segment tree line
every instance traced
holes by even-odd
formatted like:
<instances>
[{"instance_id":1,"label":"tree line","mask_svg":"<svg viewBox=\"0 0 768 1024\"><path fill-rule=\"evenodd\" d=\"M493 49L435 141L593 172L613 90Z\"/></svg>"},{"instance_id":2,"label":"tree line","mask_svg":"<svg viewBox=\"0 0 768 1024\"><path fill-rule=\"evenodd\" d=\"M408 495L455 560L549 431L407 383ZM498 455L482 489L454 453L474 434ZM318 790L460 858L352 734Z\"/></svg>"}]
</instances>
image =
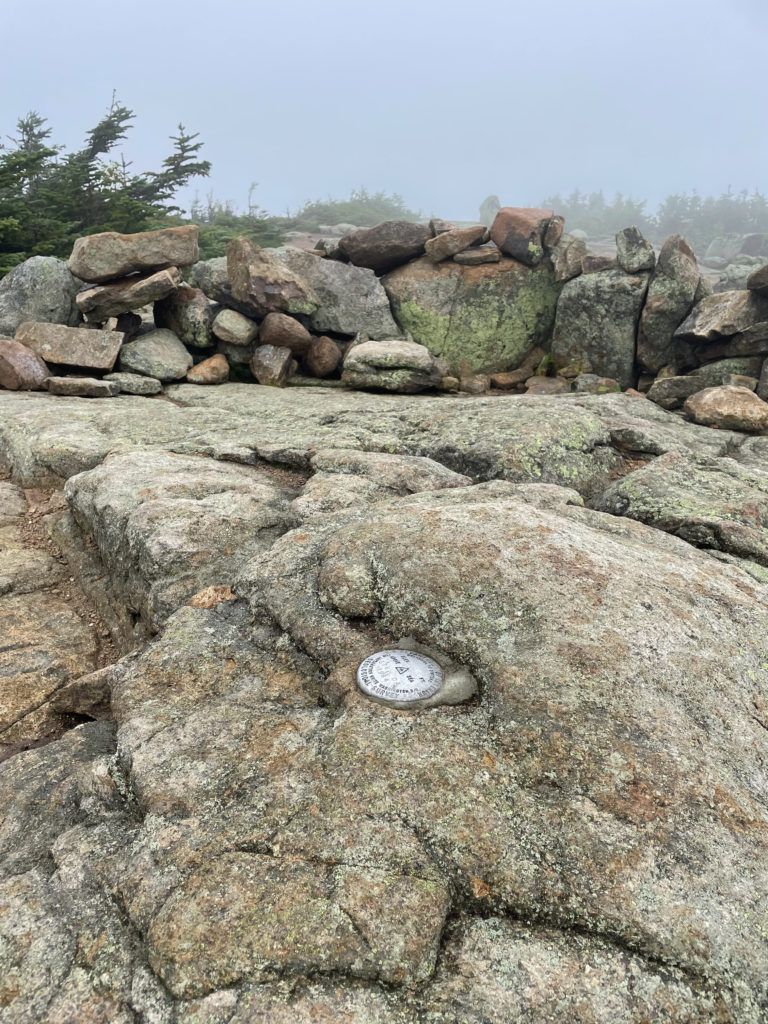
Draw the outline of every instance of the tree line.
<instances>
[{"instance_id":1,"label":"tree line","mask_svg":"<svg viewBox=\"0 0 768 1024\"><path fill-rule=\"evenodd\" d=\"M341 223L365 227L390 219L419 220L422 214L409 208L401 195L355 189L346 200L310 200L294 213L273 216L253 202L255 185L251 187L245 213L209 195L203 202L197 197L187 213L176 204L176 196L191 180L209 176L211 164L199 155L203 143L180 124L171 139L171 151L157 171L135 172L124 156L115 157L115 148L126 139L136 117L116 96L96 126L86 133L82 147L70 153L51 141L52 129L40 114L32 111L17 121L15 134L0 144L0 277L29 256L48 255L66 259L77 236L104 231L134 232L190 222L199 224L201 258L223 255L229 239L243 234L262 245L280 245L287 231L314 231ZM696 193L669 195L653 214L646 211L647 203L618 194L609 202L601 192L551 196L542 203L565 216L567 228L581 228L591 237L609 236L632 223L658 243L671 234L683 234L701 257L713 238L727 233L768 232L768 200L759 192L729 191L717 198Z\"/></svg>"}]
</instances>

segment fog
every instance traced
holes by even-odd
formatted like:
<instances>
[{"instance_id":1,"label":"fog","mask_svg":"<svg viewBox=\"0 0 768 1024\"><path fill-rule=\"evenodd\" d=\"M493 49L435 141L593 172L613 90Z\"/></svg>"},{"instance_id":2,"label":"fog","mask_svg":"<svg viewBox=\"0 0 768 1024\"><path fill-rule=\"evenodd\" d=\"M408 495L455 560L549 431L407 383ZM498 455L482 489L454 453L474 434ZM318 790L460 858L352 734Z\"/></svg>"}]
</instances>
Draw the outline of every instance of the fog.
<instances>
[{"instance_id":1,"label":"fog","mask_svg":"<svg viewBox=\"0 0 768 1024\"><path fill-rule=\"evenodd\" d=\"M273 214L294 211L307 199L346 197L356 187L400 193L411 207L446 217L472 220L483 197L493 192L509 205L537 204L547 195L571 190L617 192L655 204L669 192L766 188L768 136L764 129L764 70L768 63L768 14L763 0L732 0L727 6L707 0L652 0L632 5L611 0L551 0L547 5L490 0L481 4L402 0L373 5L356 0L294 0L289 4L220 0L217 4L140 0L113 6L91 0L29 0L23 5L1 0L4 51L0 77L3 136L12 134L16 118L33 108L51 121L54 141L72 149L105 112L113 92L136 113L135 126L123 148L135 171L156 168L171 149L167 139L179 122L200 134L213 173L182 198L188 205L193 190L245 208L250 183L258 182L253 201Z\"/></svg>"}]
</instances>

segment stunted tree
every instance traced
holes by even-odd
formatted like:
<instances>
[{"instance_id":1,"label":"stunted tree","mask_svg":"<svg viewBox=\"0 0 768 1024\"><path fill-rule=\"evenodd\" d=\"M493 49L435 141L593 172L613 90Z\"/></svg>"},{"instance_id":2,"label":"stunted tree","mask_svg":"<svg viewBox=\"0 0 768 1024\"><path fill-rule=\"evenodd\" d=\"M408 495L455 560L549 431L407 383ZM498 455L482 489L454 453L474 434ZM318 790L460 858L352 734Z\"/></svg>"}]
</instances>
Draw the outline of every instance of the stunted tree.
<instances>
[{"instance_id":1,"label":"stunted tree","mask_svg":"<svg viewBox=\"0 0 768 1024\"><path fill-rule=\"evenodd\" d=\"M116 147L127 138L136 115L113 95L110 107L95 127L86 133L84 147L67 155L48 142L52 132L45 119L33 111L17 122L15 136L9 138L10 146L0 148L0 275L32 254L67 256L77 235L109 230L128 232L141 231L182 210L172 202L177 192L195 177L206 177L210 171L210 163L198 156L203 143L180 124L177 135L171 136L173 151L164 161L161 170L134 174L124 156L111 158Z\"/></svg>"}]
</instances>

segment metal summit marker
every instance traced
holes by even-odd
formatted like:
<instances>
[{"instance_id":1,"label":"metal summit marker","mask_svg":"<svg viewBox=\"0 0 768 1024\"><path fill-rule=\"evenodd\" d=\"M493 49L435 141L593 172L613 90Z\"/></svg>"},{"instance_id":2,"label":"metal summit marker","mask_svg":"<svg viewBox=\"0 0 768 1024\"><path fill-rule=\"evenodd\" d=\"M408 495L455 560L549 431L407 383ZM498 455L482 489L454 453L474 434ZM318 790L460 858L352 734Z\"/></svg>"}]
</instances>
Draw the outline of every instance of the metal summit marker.
<instances>
[{"instance_id":1,"label":"metal summit marker","mask_svg":"<svg viewBox=\"0 0 768 1024\"><path fill-rule=\"evenodd\" d=\"M360 665L357 672L357 681L360 688L365 694L378 700L405 703L428 699L438 692L443 682L443 670L434 660L424 655L409 650L396 649L380 651L366 658Z\"/></svg>"}]
</instances>

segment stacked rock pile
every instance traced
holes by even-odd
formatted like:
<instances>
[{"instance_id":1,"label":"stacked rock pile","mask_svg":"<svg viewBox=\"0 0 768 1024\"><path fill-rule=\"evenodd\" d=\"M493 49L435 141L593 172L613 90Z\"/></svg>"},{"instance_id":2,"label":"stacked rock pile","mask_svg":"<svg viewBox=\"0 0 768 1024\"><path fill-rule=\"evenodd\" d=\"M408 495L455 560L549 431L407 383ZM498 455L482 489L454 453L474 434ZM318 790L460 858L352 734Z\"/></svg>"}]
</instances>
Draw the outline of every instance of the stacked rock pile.
<instances>
[{"instance_id":1,"label":"stacked rock pile","mask_svg":"<svg viewBox=\"0 0 768 1024\"><path fill-rule=\"evenodd\" d=\"M245 237L232 240L224 257L198 262L197 228L189 226L131 235L105 233L78 239L68 264L40 256L16 268L0 285L0 354L0 387L48 390L59 395L157 394L167 382L215 384L231 379L279 386L319 384L406 393L428 390L461 391L472 394L500 391L547 395L636 389L666 408L693 408L689 400L706 389L727 387L743 421L750 421L752 405L761 423L768 391L768 285L765 266L754 269L743 288L712 295L689 246L679 235L669 238L658 254L634 226L617 233L615 258L591 254L584 239L564 233L564 221L550 209L499 208L490 226L458 227L439 218L423 223L393 221L320 241L316 250L262 248Z\"/></svg>"}]
</instances>

